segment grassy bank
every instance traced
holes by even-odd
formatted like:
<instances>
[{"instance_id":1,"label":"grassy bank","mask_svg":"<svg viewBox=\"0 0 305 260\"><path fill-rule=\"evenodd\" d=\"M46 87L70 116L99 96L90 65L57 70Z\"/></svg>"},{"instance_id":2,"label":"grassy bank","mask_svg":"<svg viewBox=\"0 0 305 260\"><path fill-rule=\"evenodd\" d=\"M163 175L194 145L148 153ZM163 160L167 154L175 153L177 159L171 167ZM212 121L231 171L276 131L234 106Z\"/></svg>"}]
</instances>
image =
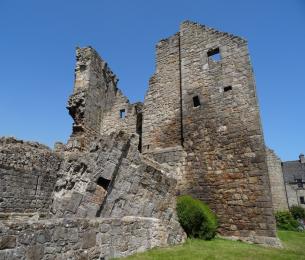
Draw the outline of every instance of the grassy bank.
<instances>
[{"instance_id":1,"label":"grassy bank","mask_svg":"<svg viewBox=\"0 0 305 260\"><path fill-rule=\"evenodd\" d=\"M172 260L176 259L181 260L190 259L194 260L211 259L222 259L226 260L231 259L271 259L275 260L282 259L305 259L305 233L286 231L279 231L278 235L282 242L284 247L283 249L266 248L258 245L251 245L246 243L226 240L217 238L211 241L198 240L194 239L189 239L184 245L158 249L153 249L146 252L138 254L125 258L129 260Z\"/></svg>"}]
</instances>

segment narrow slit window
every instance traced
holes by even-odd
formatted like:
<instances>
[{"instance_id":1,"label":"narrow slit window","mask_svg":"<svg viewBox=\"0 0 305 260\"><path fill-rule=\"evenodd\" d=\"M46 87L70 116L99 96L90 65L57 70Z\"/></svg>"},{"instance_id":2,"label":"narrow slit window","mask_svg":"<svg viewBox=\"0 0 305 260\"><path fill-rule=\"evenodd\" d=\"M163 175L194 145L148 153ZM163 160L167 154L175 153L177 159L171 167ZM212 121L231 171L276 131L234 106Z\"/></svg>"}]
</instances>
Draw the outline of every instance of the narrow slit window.
<instances>
[{"instance_id":1,"label":"narrow slit window","mask_svg":"<svg viewBox=\"0 0 305 260\"><path fill-rule=\"evenodd\" d=\"M193 99L193 107L198 107L202 104L200 102L199 96L194 96Z\"/></svg>"},{"instance_id":2,"label":"narrow slit window","mask_svg":"<svg viewBox=\"0 0 305 260\"><path fill-rule=\"evenodd\" d=\"M304 196L301 196L300 198L300 202L301 204L305 204L305 201Z\"/></svg>"},{"instance_id":3,"label":"narrow slit window","mask_svg":"<svg viewBox=\"0 0 305 260\"><path fill-rule=\"evenodd\" d=\"M224 92L227 92L232 90L232 86L228 86L224 87Z\"/></svg>"},{"instance_id":4,"label":"narrow slit window","mask_svg":"<svg viewBox=\"0 0 305 260\"><path fill-rule=\"evenodd\" d=\"M102 177L99 177L97 181L97 185L98 185L102 187L103 187L106 191L110 183L110 180L106 179Z\"/></svg>"},{"instance_id":5,"label":"narrow slit window","mask_svg":"<svg viewBox=\"0 0 305 260\"><path fill-rule=\"evenodd\" d=\"M120 112L120 118L123 119L125 118L126 114L125 109L121 109Z\"/></svg>"},{"instance_id":6,"label":"narrow slit window","mask_svg":"<svg viewBox=\"0 0 305 260\"><path fill-rule=\"evenodd\" d=\"M208 50L207 56L208 54L208 58L212 59L213 61L217 61L216 62L221 60L221 58L219 48L214 48L216 49L213 49L209 51Z\"/></svg>"}]
</instances>

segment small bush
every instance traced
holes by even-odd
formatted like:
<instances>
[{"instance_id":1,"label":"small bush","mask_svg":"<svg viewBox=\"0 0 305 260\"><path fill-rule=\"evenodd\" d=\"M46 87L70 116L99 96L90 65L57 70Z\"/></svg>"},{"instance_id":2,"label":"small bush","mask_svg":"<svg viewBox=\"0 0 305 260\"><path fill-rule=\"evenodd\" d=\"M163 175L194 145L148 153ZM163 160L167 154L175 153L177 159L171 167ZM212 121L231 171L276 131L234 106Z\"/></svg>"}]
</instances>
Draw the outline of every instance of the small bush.
<instances>
[{"instance_id":1,"label":"small bush","mask_svg":"<svg viewBox=\"0 0 305 260\"><path fill-rule=\"evenodd\" d=\"M300 206L294 205L295 206L291 206L290 211L291 213L294 218L294 219L299 220L299 219L304 220L305 218L305 209Z\"/></svg>"},{"instance_id":2,"label":"small bush","mask_svg":"<svg viewBox=\"0 0 305 260\"><path fill-rule=\"evenodd\" d=\"M177 202L177 212L180 224L183 228L189 237L194 238L199 238L209 240L216 236L217 220L215 215L208 206L199 200L195 199L190 196L185 195L178 197Z\"/></svg>"},{"instance_id":3,"label":"small bush","mask_svg":"<svg viewBox=\"0 0 305 260\"><path fill-rule=\"evenodd\" d=\"M277 227L282 230L298 231L299 224L298 221L295 220L289 211L280 211L275 214Z\"/></svg>"}]
</instances>

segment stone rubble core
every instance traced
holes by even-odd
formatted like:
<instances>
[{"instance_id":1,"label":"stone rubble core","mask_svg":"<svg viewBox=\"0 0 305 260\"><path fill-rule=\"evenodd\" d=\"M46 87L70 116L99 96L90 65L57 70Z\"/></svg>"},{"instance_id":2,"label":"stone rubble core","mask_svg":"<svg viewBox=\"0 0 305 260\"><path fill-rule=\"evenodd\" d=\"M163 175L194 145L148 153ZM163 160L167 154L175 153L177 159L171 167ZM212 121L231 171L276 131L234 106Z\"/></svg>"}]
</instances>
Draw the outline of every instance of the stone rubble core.
<instances>
[{"instance_id":1,"label":"stone rubble core","mask_svg":"<svg viewBox=\"0 0 305 260\"><path fill-rule=\"evenodd\" d=\"M156 70L150 81L144 102L131 104L117 87L118 80L107 64L92 47L77 48L74 91L69 99L67 108L74 121L72 132L67 144L55 143L54 151L37 143L20 141L13 138L0 138L0 259L106 259L116 256L124 256L154 247L182 243L186 237L178 222L175 207L177 194L189 194L209 204L219 219L219 234L223 237L272 246L279 247L281 242L277 239L272 197L275 206L281 207L282 190L276 188L271 190L271 185L280 185L278 174L269 176L269 169L276 169L275 157L268 160L262 132L254 79L246 41L242 38L191 22L187 21L181 24L179 32L172 36L159 42L156 47Z\"/></svg>"}]
</instances>

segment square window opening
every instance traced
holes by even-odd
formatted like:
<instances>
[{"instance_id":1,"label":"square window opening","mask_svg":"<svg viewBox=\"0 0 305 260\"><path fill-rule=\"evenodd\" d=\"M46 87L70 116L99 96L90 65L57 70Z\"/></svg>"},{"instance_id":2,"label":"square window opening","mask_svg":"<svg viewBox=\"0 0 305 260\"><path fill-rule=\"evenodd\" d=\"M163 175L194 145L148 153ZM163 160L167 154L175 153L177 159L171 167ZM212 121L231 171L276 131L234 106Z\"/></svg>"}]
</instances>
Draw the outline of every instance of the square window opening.
<instances>
[{"instance_id":1,"label":"square window opening","mask_svg":"<svg viewBox=\"0 0 305 260\"><path fill-rule=\"evenodd\" d=\"M125 109L121 109L120 112L120 118L123 119L125 118L126 114Z\"/></svg>"},{"instance_id":2,"label":"square window opening","mask_svg":"<svg viewBox=\"0 0 305 260\"><path fill-rule=\"evenodd\" d=\"M216 62L221 60L221 58L219 48L214 48L216 49L213 49L207 52L208 58L210 58L214 61L216 61Z\"/></svg>"},{"instance_id":3,"label":"square window opening","mask_svg":"<svg viewBox=\"0 0 305 260\"><path fill-rule=\"evenodd\" d=\"M232 86L228 86L224 87L224 92L227 92L232 90Z\"/></svg>"},{"instance_id":4,"label":"square window opening","mask_svg":"<svg viewBox=\"0 0 305 260\"><path fill-rule=\"evenodd\" d=\"M193 107L198 107L202 104L200 102L199 96L194 96L193 99Z\"/></svg>"},{"instance_id":5,"label":"square window opening","mask_svg":"<svg viewBox=\"0 0 305 260\"><path fill-rule=\"evenodd\" d=\"M300 198L300 202L301 204L305 204L305 201L304 196L301 196Z\"/></svg>"}]
</instances>

